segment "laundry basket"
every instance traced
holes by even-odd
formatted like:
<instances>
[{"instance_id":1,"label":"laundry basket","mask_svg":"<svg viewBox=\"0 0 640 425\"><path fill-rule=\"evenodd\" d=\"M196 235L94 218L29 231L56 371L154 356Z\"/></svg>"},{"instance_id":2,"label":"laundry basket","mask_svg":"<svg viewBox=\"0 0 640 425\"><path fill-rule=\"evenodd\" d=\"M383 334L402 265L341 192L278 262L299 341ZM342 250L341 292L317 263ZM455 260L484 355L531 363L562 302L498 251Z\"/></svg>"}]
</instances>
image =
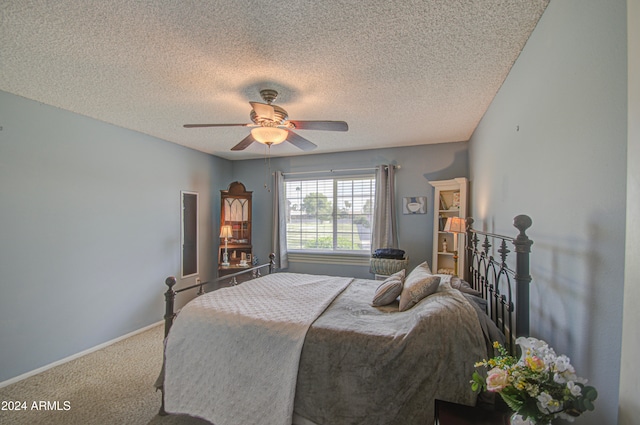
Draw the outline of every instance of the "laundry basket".
<instances>
[{"instance_id":1,"label":"laundry basket","mask_svg":"<svg viewBox=\"0 0 640 425\"><path fill-rule=\"evenodd\" d=\"M399 271L408 267L409 259L407 255L404 259L375 258L373 256L370 260L370 272L374 274L376 279L383 279Z\"/></svg>"}]
</instances>

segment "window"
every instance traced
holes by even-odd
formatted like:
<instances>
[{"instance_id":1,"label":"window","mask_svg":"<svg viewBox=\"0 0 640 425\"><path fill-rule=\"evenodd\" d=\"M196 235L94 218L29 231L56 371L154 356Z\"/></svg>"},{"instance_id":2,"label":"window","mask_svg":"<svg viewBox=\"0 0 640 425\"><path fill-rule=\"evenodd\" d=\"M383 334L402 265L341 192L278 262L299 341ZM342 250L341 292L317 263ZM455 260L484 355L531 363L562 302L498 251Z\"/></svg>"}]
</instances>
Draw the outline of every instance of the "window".
<instances>
[{"instance_id":1,"label":"window","mask_svg":"<svg viewBox=\"0 0 640 425\"><path fill-rule=\"evenodd\" d=\"M328 178L308 180L285 180L286 212L286 232L287 246L289 250L316 251L336 251L369 252L371 245L371 226L373 219L375 192L375 177L370 175L355 177Z\"/></svg>"}]
</instances>

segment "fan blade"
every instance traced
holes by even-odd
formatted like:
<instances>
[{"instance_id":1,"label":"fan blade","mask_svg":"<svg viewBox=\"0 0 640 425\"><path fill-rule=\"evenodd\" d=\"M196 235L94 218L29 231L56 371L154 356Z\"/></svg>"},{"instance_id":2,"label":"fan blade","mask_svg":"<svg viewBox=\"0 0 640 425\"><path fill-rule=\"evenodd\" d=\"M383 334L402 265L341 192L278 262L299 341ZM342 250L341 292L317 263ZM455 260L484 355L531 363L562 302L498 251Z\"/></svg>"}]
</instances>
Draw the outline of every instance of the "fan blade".
<instances>
[{"instance_id":1,"label":"fan blade","mask_svg":"<svg viewBox=\"0 0 640 425\"><path fill-rule=\"evenodd\" d=\"M255 141L254 137L250 134L239 143L230 149L234 151L244 150L245 149Z\"/></svg>"},{"instance_id":2,"label":"fan blade","mask_svg":"<svg viewBox=\"0 0 640 425\"><path fill-rule=\"evenodd\" d=\"M274 113L274 109L272 105L256 102L249 102L251 105L257 116L273 121L275 116Z\"/></svg>"},{"instance_id":3,"label":"fan blade","mask_svg":"<svg viewBox=\"0 0 640 425\"><path fill-rule=\"evenodd\" d=\"M348 131L348 124L343 121L295 121L291 120L288 122L294 125L295 129L300 130L314 130L337 131Z\"/></svg>"},{"instance_id":4,"label":"fan blade","mask_svg":"<svg viewBox=\"0 0 640 425\"><path fill-rule=\"evenodd\" d=\"M304 151L310 151L316 148L318 146L313 143L297 134L289 130L287 140L289 142L300 149Z\"/></svg>"},{"instance_id":5,"label":"fan blade","mask_svg":"<svg viewBox=\"0 0 640 425\"><path fill-rule=\"evenodd\" d=\"M223 127L240 126L247 127L252 125L254 124L186 124L182 126L187 128L191 128L212 127Z\"/></svg>"}]
</instances>

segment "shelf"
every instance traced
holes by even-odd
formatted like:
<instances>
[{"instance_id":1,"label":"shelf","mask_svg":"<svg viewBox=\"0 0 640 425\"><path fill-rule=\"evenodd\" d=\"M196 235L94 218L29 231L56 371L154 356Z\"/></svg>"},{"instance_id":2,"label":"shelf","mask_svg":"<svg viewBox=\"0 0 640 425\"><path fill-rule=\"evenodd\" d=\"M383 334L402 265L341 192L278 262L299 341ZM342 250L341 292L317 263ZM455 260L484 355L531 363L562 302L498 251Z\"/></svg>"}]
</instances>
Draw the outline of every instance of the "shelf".
<instances>
[{"instance_id":1,"label":"shelf","mask_svg":"<svg viewBox=\"0 0 640 425\"><path fill-rule=\"evenodd\" d=\"M229 250L234 249L245 249L250 248L253 246L249 244L240 244L228 242L228 244L227 245ZM224 248L224 242L222 242L221 245L222 248Z\"/></svg>"},{"instance_id":2,"label":"shelf","mask_svg":"<svg viewBox=\"0 0 640 425\"><path fill-rule=\"evenodd\" d=\"M235 272L242 270L244 270L252 267L253 266L251 264L243 265L238 264L231 264L228 266L224 266L220 265L218 270L232 270Z\"/></svg>"},{"instance_id":3,"label":"shelf","mask_svg":"<svg viewBox=\"0 0 640 425\"><path fill-rule=\"evenodd\" d=\"M429 182L434 188L433 202L436 209L434 214L431 270L447 270L454 274L462 275L465 268L465 258L460 252L466 238L465 233L444 232L444 228L448 219L454 217L467 218L468 190L468 178L461 177L448 180L434 181ZM452 249L458 247L457 269L454 273L456 263L453 257L456 255ZM447 251L441 251L446 240Z\"/></svg>"}]
</instances>

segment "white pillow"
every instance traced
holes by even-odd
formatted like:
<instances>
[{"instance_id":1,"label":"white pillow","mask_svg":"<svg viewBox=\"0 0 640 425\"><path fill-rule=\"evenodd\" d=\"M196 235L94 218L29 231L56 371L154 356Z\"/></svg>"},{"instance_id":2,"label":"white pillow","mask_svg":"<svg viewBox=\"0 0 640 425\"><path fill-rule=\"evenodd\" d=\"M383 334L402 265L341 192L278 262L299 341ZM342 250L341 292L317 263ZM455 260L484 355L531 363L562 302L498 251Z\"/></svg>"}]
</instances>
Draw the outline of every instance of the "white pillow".
<instances>
[{"instance_id":1,"label":"white pillow","mask_svg":"<svg viewBox=\"0 0 640 425\"><path fill-rule=\"evenodd\" d=\"M437 291L441 278L431 274L431 270L427 263L425 262L416 267L406 278L404 284L400 297L399 311L405 311L417 304L421 300Z\"/></svg>"},{"instance_id":2,"label":"white pillow","mask_svg":"<svg viewBox=\"0 0 640 425\"><path fill-rule=\"evenodd\" d=\"M411 275L411 273L418 272L424 272L429 274L433 274L427 261L424 261L424 262L415 267L409 275Z\"/></svg>"},{"instance_id":3,"label":"white pillow","mask_svg":"<svg viewBox=\"0 0 640 425\"><path fill-rule=\"evenodd\" d=\"M388 277L377 289L372 302L372 306L382 306L390 304L395 301L402 292L405 275L405 268Z\"/></svg>"}]
</instances>

